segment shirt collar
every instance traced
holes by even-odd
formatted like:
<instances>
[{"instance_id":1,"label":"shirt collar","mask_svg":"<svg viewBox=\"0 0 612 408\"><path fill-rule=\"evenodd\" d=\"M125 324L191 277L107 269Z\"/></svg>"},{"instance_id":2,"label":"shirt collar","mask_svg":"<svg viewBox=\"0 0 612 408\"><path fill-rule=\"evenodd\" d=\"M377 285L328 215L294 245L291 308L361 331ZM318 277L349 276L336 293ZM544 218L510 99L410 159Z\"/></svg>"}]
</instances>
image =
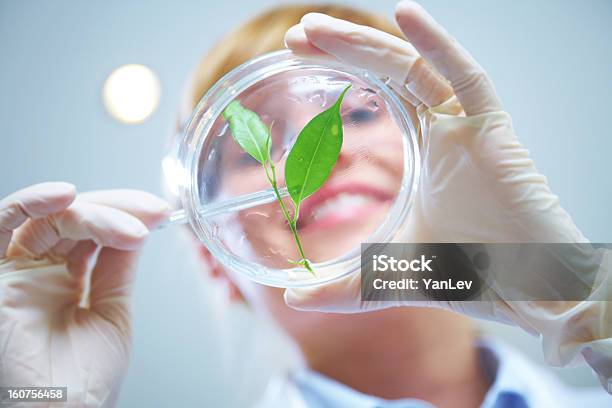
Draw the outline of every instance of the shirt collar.
<instances>
[{"instance_id":1,"label":"shirt collar","mask_svg":"<svg viewBox=\"0 0 612 408\"><path fill-rule=\"evenodd\" d=\"M501 342L484 339L477 342L482 367L493 381L482 403L480 408L516 407L533 407L564 406L563 397L565 391L558 381L545 370L527 359L517 351Z\"/></svg>"},{"instance_id":2,"label":"shirt collar","mask_svg":"<svg viewBox=\"0 0 612 408\"><path fill-rule=\"evenodd\" d=\"M326 376L309 369L305 368L291 375L293 381L300 390L307 406L320 407L338 407L349 406L353 408L436 408L432 405L422 400L408 398L395 400L387 400L364 394L353 389Z\"/></svg>"}]
</instances>

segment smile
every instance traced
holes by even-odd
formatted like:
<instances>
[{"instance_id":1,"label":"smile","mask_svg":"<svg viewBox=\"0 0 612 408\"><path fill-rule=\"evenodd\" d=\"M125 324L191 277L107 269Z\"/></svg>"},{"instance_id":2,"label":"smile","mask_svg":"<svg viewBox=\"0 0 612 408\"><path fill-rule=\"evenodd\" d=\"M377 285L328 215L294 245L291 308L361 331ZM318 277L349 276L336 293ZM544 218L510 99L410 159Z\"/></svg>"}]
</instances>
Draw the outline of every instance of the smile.
<instances>
[{"instance_id":1,"label":"smile","mask_svg":"<svg viewBox=\"0 0 612 408\"><path fill-rule=\"evenodd\" d=\"M326 229L342 224L355 221L362 222L370 215L377 212L393 199L393 195L374 187L359 183L339 183L325 187L307 200L302 205L297 228L306 231Z\"/></svg>"}]
</instances>

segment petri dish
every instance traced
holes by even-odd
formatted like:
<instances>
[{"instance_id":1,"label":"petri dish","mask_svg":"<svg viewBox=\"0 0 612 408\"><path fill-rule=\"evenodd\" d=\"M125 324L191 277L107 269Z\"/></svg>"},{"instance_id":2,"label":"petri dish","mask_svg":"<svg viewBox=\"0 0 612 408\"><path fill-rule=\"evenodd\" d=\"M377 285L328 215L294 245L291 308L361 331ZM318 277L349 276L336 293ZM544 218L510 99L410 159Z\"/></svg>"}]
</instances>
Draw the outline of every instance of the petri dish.
<instances>
[{"instance_id":1,"label":"petri dish","mask_svg":"<svg viewBox=\"0 0 612 408\"><path fill-rule=\"evenodd\" d=\"M176 139L169 157L172 161L171 183L178 189L182 208L175 216L175 223L187 219L194 232L215 258L228 270L262 284L277 287L299 287L315 285L335 280L360 269L360 244L368 242L393 242L400 236L402 227L406 224L417 186L420 165L416 131L407 110L385 80L365 70L333 61L299 57L287 50L267 54L242 64L224 76L204 96L195 109L183 135ZM343 142L338 160L326 183L300 206L297 230L306 257L312 265L314 274L293 262L301 258L294 240L262 165L242 150L233 138L223 112L230 102L237 100L246 108L258 114L271 133L271 157L277 169L279 188L288 209L294 208L284 186L284 162L300 131L313 117L330 107L349 83L351 87L346 94L340 110L343 126Z\"/></svg>"}]
</instances>

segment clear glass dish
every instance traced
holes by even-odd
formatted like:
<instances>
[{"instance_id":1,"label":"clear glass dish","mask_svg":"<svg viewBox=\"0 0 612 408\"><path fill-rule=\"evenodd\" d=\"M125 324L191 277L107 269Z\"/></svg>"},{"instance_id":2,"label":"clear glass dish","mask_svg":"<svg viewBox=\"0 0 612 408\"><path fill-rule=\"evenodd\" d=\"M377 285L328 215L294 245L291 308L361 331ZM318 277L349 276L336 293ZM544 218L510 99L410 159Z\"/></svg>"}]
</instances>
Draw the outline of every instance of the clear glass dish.
<instances>
[{"instance_id":1,"label":"clear glass dish","mask_svg":"<svg viewBox=\"0 0 612 408\"><path fill-rule=\"evenodd\" d=\"M406 222L418 182L420 163L415 129L405 108L384 80L364 70L332 61L300 58L288 51L279 51L251 60L229 72L210 89L198 104L185 131L173 148L173 182L177 185L183 209L175 214L173 222L188 220L194 232L215 258L227 269L262 284L278 287L295 287L315 285L335 280L360 269L360 242L393 242ZM317 114L330 107L348 84L352 85L341 106L344 140L338 162L326 184L302 204L297 229L315 273L290 263L299 259L294 242L261 165L241 150L234 140L222 113L231 101L238 99L242 105L256 112L272 132L272 157L279 172L279 186L284 187L283 172L284 160L302 127ZM291 201L286 197L286 205L291 208Z\"/></svg>"}]
</instances>

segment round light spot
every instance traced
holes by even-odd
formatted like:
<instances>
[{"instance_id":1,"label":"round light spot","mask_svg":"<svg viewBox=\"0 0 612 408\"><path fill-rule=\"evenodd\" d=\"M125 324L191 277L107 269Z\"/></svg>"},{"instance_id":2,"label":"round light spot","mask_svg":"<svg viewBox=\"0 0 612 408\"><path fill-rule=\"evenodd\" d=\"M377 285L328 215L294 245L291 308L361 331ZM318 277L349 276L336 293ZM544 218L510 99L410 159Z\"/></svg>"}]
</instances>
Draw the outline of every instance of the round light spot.
<instances>
[{"instance_id":1,"label":"round light spot","mask_svg":"<svg viewBox=\"0 0 612 408\"><path fill-rule=\"evenodd\" d=\"M149 68L143 65L137 64L128 64L120 67L113 71L104 83L103 92L103 100L107 110L116 120L126 123L132 124L141 123L151 116L156 109L159 103L161 88L160 83L155 73Z\"/></svg>"}]
</instances>

